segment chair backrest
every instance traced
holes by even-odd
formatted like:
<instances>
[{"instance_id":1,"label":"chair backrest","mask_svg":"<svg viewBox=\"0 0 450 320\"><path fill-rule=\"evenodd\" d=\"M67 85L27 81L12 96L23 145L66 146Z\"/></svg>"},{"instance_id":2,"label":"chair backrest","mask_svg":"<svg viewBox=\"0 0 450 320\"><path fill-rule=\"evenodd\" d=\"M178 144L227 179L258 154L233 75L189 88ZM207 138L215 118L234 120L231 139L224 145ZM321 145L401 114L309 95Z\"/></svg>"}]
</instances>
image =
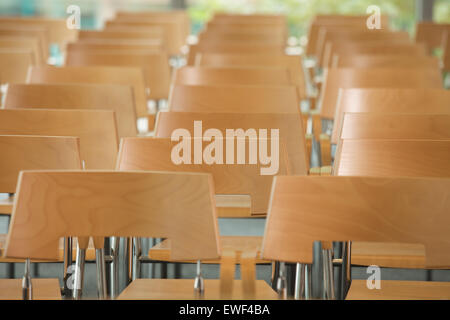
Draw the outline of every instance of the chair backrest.
<instances>
[{"instance_id":1,"label":"chair backrest","mask_svg":"<svg viewBox=\"0 0 450 320\"><path fill-rule=\"evenodd\" d=\"M292 84L290 74L288 68L266 67L209 67L187 66L176 70L174 74L173 84L178 85L280 85L288 85Z\"/></svg>"},{"instance_id":2,"label":"chair backrest","mask_svg":"<svg viewBox=\"0 0 450 320\"><path fill-rule=\"evenodd\" d=\"M198 36L199 39L199 43L205 43L212 42L212 43L224 41L225 42L247 42L254 43L252 42L261 43L271 43L286 44L286 39L284 35L280 33L266 34L268 33L234 33L219 31L208 31L200 32Z\"/></svg>"},{"instance_id":3,"label":"chair backrest","mask_svg":"<svg viewBox=\"0 0 450 320\"><path fill-rule=\"evenodd\" d=\"M96 84L112 84L131 85L134 90L134 96L137 116L142 117L147 115L147 96L145 90L145 85L144 74L140 68L122 67L94 66L83 66L79 67L32 67L29 72L28 83L56 83L54 84L69 83Z\"/></svg>"},{"instance_id":4,"label":"chair backrest","mask_svg":"<svg viewBox=\"0 0 450 320\"><path fill-rule=\"evenodd\" d=\"M81 162L79 146L79 138L75 137L26 136L13 135L0 135L0 148L2 155L0 158L0 192L5 193L15 193L19 172L23 170L74 169L81 169Z\"/></svg>"},{"instance_id":5,"label":"chair backrest","mask_svg":"<svg viewBox=\"0 0 450 320\"><path fill-rule=\"evenodd\" d=\"M98 110L59 110L37 109L0 109L0 134L5 135L32 135L55 136L72 136L79 137L80 141L80 151L82 159L88 169L111 169L115 167L116 156L118 148L118 142L114 111Z\"/></svg>"},{"instance_id":6,"label":"chair backrest","mask_svg":"<svg viewBox=\"0 0 450 320\"><path fill-rule=\"evenodd\" d=\"M336 154L333 171L333 175L346 176L369 176L390 177L397 176L450 178L450 138L437 140L416 140L412 138L402 140L392 139L342 139L339 143Z\"/></svg>"},{"instance_id":7,"label":"chair backrest","mask_svg":"<svg viewBox=\"0 0 450 320\"><path fill-rule=\"evenodd\" d=\"M264 54L232 54L210 53L203 53L198 55L196 63L201 66L220 67L228 67L232 66L241 67L284 67L289 69L292 80L292 83L296 85L301 99L306 98L306 86L303 69L302 57L297 55L292 55L278 54L274 55Z\"/></svg>"},{"instance_id":8,"label":"chair backrest","mask_svg":"<svg viewBox=\"0 0 450 320\"><path fill-rule=\"evenodd\" d=\"M158 100L168 98L170 84L170 68L167 54L163 52L155 53L135 51L118 52L110 51L99 52L87 51L68 51L66 59L66 66L112 66L139 67L143 69L146 86L150 89L149 98Z\"/></svg>"},{"instance_id":9,"label":"chair backrest","mask_svg":"<svg viewBox=\"0 0 450 320\"><path fill-rule=\"evenodd\" d=\"M43 58L46 59L49 57L49 45L48 32L48 28L31 26L22 26L24 25L19 26L16 24L12 25L8 24L9 25L0 25L0 36L19 37L31 37L39 39L40 47L42 54Z\"/></svg>"},{"instance_id":10,"label":"chair backrest","mask_svg":"<svg viewBox=\"0 0 450 320\"><path fill-rule=\"evenodd\" d=\"M192 137L196 138L208 129L215 129L219 130L223 137L231 136L232 140L239 135L239 131L243 131L241 136L255 137L259 137L259 141L254 139L255 143L263 143L271 137L275 137L274 133L278 133L279 139L285 144L288 163L286 171L290 174L306 175L309 169L309 162L307 156L303 127L300 114L268 114L220 113L196 113L174 112L160 112L156 121L155 136L160 137L168 138L181 130ZM267 201L270 190L269 185L263 193L252 194L252 210L256 213L267 213ZM260 129L267 129L267 134L265 138ZM277 166L273 160L271 164ZM236 163L233 157L232 163ZM198 124L201 126L200 133ZM229 132L233 129L233 133ZM271 150L273 146L271 143ZM275 148L272 149L276 152Z\"/></svg>"},{"instance_id":11,"label":"chair backrest","mask_svg":"<svg viewBox=\"0 0 450 320\"><path fill-rule=\"evenodd\" d=\"M358 177L294 177L280 176L275 178L262 248L262 258L267 259L292 262L312 263L313 241L362 241L408 243L423 244L426 250L426 265L430 267L448 267L450 263L450 217L448 213L450 209L450 178L380 178Z\"/></svg>"},{"instance_id":12,"label":"chair backrest","mask_svg":"<svg viewBox=\"0 0 450 320\"><path fill-rule=\"evenodd\" d=\"M58 259L59 238L68 236L87 237L162 237L171 239L171 257L175 260L216 259L220 253L217 222L214 205L214 190L211 176L207 174L138 172L90 171L25 171L19 177L18 188L5 251L6 257L46 259Z\"/></svg>"},{"instance_id":13,"label":"chair backrest","mask_svg":"<svg viewBox=\"0 0 450 320\"><path fill-rule=\"evenodd\" d=\"M446 32L450 33L450 23L445 23L440 24L432 22L423 21L418 23L417 22L416 31L416 41L419 42L426 43L428 48L429 52L432 53L434 49L442 47L442 40L445 33Z\"/></svg>"},{"instance_id":14,"label":"chair backrest","mask_svg":"<svg viewBox=\"0 0 450 320\"><path fill-rule=\"evenodd\" d=\"M373 113L408 113L431 114L437 114L450 113L450 92L443 89L438 89L408 88L404 89L378 88L352 88L340 90L338 102L337 103L331 140L332 143L337 143L342 127L343 114L347 112L352 113L362 112Z\"/></svg>"},{"instance_id":15,"label":"chair backrest","mask_svg":"<svg viewBox=\"0 0 450 320\"><path fill-rule=\"evenodd\" d=\"M13 84L8 86L8 90L5 97L4 104L4 108L8 109L23 108L71 109L102 109L114 111L116 115L118 132L119 137L129 137L136 136L137 132L137 126L136 111L132 86L105 84Z\"/></svg>"},{"instance_id":16,"label":"chair backrest","mask_svg":"<svg viewBox=\"0 0 450 320\"><path fill-rule=\"evenodd\" d=\"M334 63L337 60L342 56L358 54L392 54L426 56L427 54L426 44L420 43L399 42L394 40L381 40L377 41L369 41L356 43L352 42L339 41L326 43L324 51L322 65L324 68L331 67Z\"/></svg>"},{"instance_id":17,"label":"chair backrest","mask_svg":"<svg viewBox=\"0 0 450 320\"><path fill-rule=\"evenodd\" d=\"M300 113L299 101L295 86L247 86L225 85L173 85L171 91L169 102L169 111L196 112L243 113Z\"/></svg>"},{"instance_id":18,"label":"chair backrest","mask_svg":"<svg viewBox=\"0 0 450 320\"><path fill-rule=\"evenodd\" d=\"M164 46L162 42L158 40L117 40L99 40L93 39L95 40L73 42L67 45L67 51L98 51L102 52L109 51L118 51L122 50L139 51L145 51L156 52L164 50Z\"/></svg>"},{"instance_id":19,"label":"chair backrest","mask_svg":"<svg viewBox=\"0 0 450 320\"><path fill-rule=\"evenodd\" d=\"M40 44L39 39L34 37L10 36L0 36L0 49L26 49L31 50L36 58L36 64L46 64Z\"/></svg>"},{"instance_id":20,"label":"chair backrest","mask_svg":"<svg viewBox=\"0 0 450 320\"><path fill-rule=\"evenodd\" d=\"M164 30L158 26L154 28L148 28L145 30L129 30L105 30L99 31L87 30L83 30L79 31L78 39L82 40L89 39L117 39L121 40L132 39L146 39L144 40L154 39L159 40L164 39Z\"/></svg>"},{"instance_id":21,"label":"chair backrest","mask_svg":"<svg viewBox=\"0 0 450 320\"><path fill-rule=\"evenodd\" d=\"M442 77L439 70L427 68L422 69L418 68L411 69L405 68L375 68L371 69L343 68L337 69L329 69L324 72L324 81L321 94L321 107L320 112L322 117L332 119L335 113L339 89L356 88L442 88Z\"/></svg>"},{"instance_id":22,"label":"chair backrest","mask_svg":"<svg viewBox=\"0 0 450 320\"><path fill-rule=\"evenodd\" d=\"M5 48L0 50L0 84L25 82L27 78L28 68L36 64L36 58L34 55L32 50L28 49L13 49Z\"/></svg>"},{"instance_id":23,"label":"chair backrest","mask_svg":"<svg viewBox=\"0 0 450 320\"><path fill-rule=\"evenodd\" d=\"M450 112L446 114L423 114L415 113L415 114L401 113L345 113L342 124L342 130L339 139L429 139L433 140L450 139Z\"/></svg>"},{"instance_id":24,"label":"chair backrest","mask_svg":"<svg viewBox=\"0 0 450 320\"><path fill-rule=\"evenodd\" d=\"M395 43L407 43L411 42L408 32L394 32L384 29L376 30L367 29L355 30L351 27L345 27L344 29L336 28L322 28L319 32L318 45L317 43L318 48L316 49L319 65L322 64L326 44L330 42L333 43L337 42L354 43L373 41L387 41Z\"/></svg>"},{"instance_id":25,"label":"chair backrest","mask_svg":"<svg viewBox=\"0 0 450 320\"><path fill-rule=\"evenodd\" d=\"M443 53L443 59L442 57L443 63L443 70L447 72L449 72L450 70L450 30L446 32L446 37L444 38Z\"/></svg>"},{"instance_id":26,"label":"chair backrest","mask_svg":"<svg viewBox=\"0 0 450 320\"><path fill-rule=\"evenodd\" d=\"M267 214L267 206L273 175L261 175L261 169L264 166L259 163L253 164L214 164L216 163L208 164L204 162L200 164L194 164L194 153L191 151L190 163L176 163L172 157L173 150L176 150L178 142L170 140L172 138L128 138L122 139L117 162L117 170L133 170L179 172L197 172L212 173L216 194L225 195L250 195L251 203L251 213L255 215ZM280 174L285 175L289 174L288 169L288 162L285 143L282 139L279 148L279 166L278 170L275 174ZM225 150L226 143L225 138L218 140L222 143ZM245 148L246 155L249 153L250 147L246 143ZM186 140L190 145L194 142L194 138Z\"/></svg>"},{"instance_id":27,"label":"chair backrest","mask_svg":"<svg viewBox=\"0 0 450 320\"><path fill-rule=\"evenodd\" d=\"M394 55L390 54L384 55L363 55L357 54L355 55L347 55L339 56L334 62L331 67L346 68L383 68L390 67L413 68L431 68L440 69L440 62L437 57L427 56L415 56L399 54Z\"/></svg>"},{"instance_id":28,"label":"chair backrest","mask_svg":"<svg viewBox=\"0 0 450 320\"><path fill-rule=\"evenodd\" d=\"M195 65L198 54L209 53L241 54L270 54L279 55L285 53L285 46L281 45L265 44L245 44L237 42L239 43L215 44L195 45L191 45L189 49L189 53L187 59L187 65Z\"/></svg>"},{"instance_id":29,"label":"chair backrest","mask_svg":"<svg viewBox=\"0 0 450 320\"><path fill-rule=\"evenodd\" d=\"M235 14L229 13L219 12L214 14L212 21L219 23L227 24L240 23L265 23L277 25L287 25L287 19L285 15L271 14Z\"/></svg>"}]
</instances>

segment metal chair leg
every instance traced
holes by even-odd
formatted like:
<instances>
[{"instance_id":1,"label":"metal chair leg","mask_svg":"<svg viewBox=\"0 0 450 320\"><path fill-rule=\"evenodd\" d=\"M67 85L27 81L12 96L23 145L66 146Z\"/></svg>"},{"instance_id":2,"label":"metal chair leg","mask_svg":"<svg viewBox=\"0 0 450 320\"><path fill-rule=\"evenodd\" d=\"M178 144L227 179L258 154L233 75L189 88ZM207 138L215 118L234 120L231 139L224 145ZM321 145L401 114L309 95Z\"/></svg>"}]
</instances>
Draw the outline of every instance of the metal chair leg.
<instances>
[{"instance_id":1,"label":"metal chair leg","mask_svg":"<svg viewBox=\"0 0 450 320\"><path fill-rule=\"evenodd\" d=\"M33 291L31 277L31 264L30 259L26 259L25 263L25 267L24 274L22 281L22 299L25 300L32 300L33 296Z\"/></svg>"},{"instance_id":2,"label":"metal chair leg","mask_svg":"<svg viewBox=\"0 0 450 320\"><path fill-rule=\"evenodd\" d=\"M334 272L333 271L332 250L330 249L324 249L322 250L323 262L323 271L324 293L324 299L334 300L335 298Z\"/></svg>"},{"instance_id":3,"label":"metal chair leg","mask_svg":"<svg viewBox=\"0 0 450 320\"><path fill-rule=\"evenodd\" d=\"M77 300L81 299L84 283L85 260L86 254L86 249L82 249L78 246L77 245L77 250L76 263L74 273L74 285L72 295L73 299Z\"/></svg>"},{"instance_id":4,"label":"metal chair leg","mask_svg":"<svg viewBox=\"0 0 450 320\"><path fill-rule=\"evenodd\" d=\"M104 248L100 248L102 249L96 249L96 255L97 277L97 285L98 295L99 299L106 299L107 295L106 271L105 262L105 255Z\"/></svg>"},{"instance_id":5,"label":"metal chair leg","mask_svg":"<svg viewBox=\"0 0 450 320\"><path fill-rule=\"evenodd\" d=\"M134 239L133 237L133 269L132 280L139 279L141 276L141 265L140 258L142 253L141 238L139 238L135 237Z\"/></svg>"},{"instance_id":6,"label":"metal chair leg","mask_svg":"<svg viewBox=\"0 0 450 320\"><path fill-rule=\"evenodd\" d=\"M114 238L111 238L111 251L112 261L110 267L110 273L111 277L110 281L111 287L111 291L110 295L113 300L118 295L119 289L118 291L119 279L119 264L118 266L119 258L119 248L120 238L116 237L112 237Z\"/></svg>"},{"instance_id":7,"label":"metal chair leg","mask_svg":"<svg viewBox=\"0 0 450 320\"><path fill-rule=\"evenodd\" d=\"M342 266L341 268L340 299L345 299L351 284L351 277L352 279L351 270L351 242L349 241L344 243L343 242L342 251Z\"/></svg>"},{"instance_id":8,"label":"metal chair leg","mask_svg":"<svg viewBox=\"0 0 450 320\"><path fill-rule=\"evenodd\" d=\"M280 299L286 299L287 297L287 285L285 273L285 267L286 267L284 262L280 262L279 271L279 276L277 280L277 292Z\"/></svg>"},{"instance_id":9,"label":"metal chair leg","mask_svg":"<svg viewBox=\"0 0 450 320\"><path fill-rule=\"evenodd\" d=\"M199 260L198 259L197 264L196 277L194 281L194 290L197 296L199 297L203 296L204 290L204 280L202 276L201 267L201 261Z\"/></svg>"},{"instance_id":10,"label":"metal chair leg","mask_svg":"<svg viewBox=\"0 0 450 320\"><path fill-rule=\"evenodd\" d=\"M68 237L64 239L64 273L63 280L64 286L63 291L65 296L68 297L72 296L72 294L71 290L68 286L69 280L69 278L71 275L69 268L71 268L73 261L72 257L73 251L73 239L70 237Z\"/></svg>"}]
</instances>

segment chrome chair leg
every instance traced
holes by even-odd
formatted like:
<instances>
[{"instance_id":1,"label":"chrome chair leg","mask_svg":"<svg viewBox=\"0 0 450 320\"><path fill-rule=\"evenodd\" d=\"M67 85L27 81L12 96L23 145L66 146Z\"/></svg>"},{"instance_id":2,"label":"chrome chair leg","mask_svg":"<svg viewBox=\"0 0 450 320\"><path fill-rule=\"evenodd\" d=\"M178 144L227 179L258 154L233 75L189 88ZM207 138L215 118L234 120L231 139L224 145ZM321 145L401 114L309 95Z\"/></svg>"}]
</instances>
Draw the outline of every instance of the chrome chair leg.
<instances>
[{"instance_id":1,"label":"chrome chair leg","mask_svg":"<svg viewBox=\"0 0 450 320\"><path fill-rule=\"evenodd\" d=\"M305 289L304 294L305 300L310 300L312 297L312 265L308 264L305 264Z\"/></svg>"},{"instance_id":2,"label":"chrome chair leg","mask_svg":"<svg viewBox=\"0 0 450 320\"><path fill-rule=\"evenodd\" d=\"M323 262L323 273L324 295L324 299L334 300L335 298L334 272L333 271L332 250L330 249L324 249L322 250Z\"/></svg>"},{"instance_id":3,"label":"chrome chair leg","mask_svg":"<svg viewBox=\"0 0 450 320\"><path fill-rule=\"evenodd\" d=\"M304 264L296 263L295 279L294 300L299 300L303 298L304 287L305 283L304 272Z\"/></svg>"},{"instance_id":4,"label":"chrome chair leg","mask_svg":"<svg viewBox=\"0 0 450 320\"><path fill-rule=\"evenodd\" d=\"M287 286L285 264L284 262L280 262L279 269L279 276L277 280L277 292L280 299L286 299L287 297Z\"/></svg>"},{"instance_id":5,"label":"chrome chair leg","mask_svg":"<svg viewBox=\"0 0 450 320\"><path fill-rule=\"evenodd\" d=\"M120 238L118 237L112 237L111 240L111 253L112 261L110 267L110 273L111 277L110 281L111 287L111 294L110 292L111 299L113 299L118 296L119 289L118 291L119 277L119 264L118 266L119 258L119 248Z\"/></svg>"},{"instance_id":6,"label":"chrome chair leg","mask_svg":"<svg viewBox=\"0 0 450 320\"><path fill-rule=\"evenodd\" d=\"M68 287L69 279L71 275L69 268L71 268L73 261L72 257L73 251L73 240L71 237L68 237L64 238L64 274L63 279L64 287L63 289L64 295L70 297L72 292L70 288Z\"/></svg>"},{"instance_id":7,"label":"chrome chair leg","mask_svg":"<svg viewBox=\"0 0 450 320\"><path fill-rule=\"evenodd\" d=\"M74 277L74 285L73 289L72 294L73 299L77 300L81 299L84 283L85 260L86 254L86 249L82 249L78 246L77 245L76 266L75 264Z\"/></svg>"},{"instance_id":8,"label":"chrome chair leg","mask_svg":"<svg viewBox=\"0 0 450 320\"><path fill-rule=\"evenodd\" d=\"M25 300L32 300L33 296L33 291L31 277L31 264L30 259L26 259L25 264L24 277L23 275L22 282L22 299Z\"/></svg>"},{"instance_id":9,"label":"chrome chair leg","mask_svg":"<svg viewBox=\"0 0 450 320\"><path fill-rule=\"evenodd\" d=\"M341 281L340 286L341 284L340 293L340 299L345 299L351 284L352 275L351 274L351 243L349 240L348 242L344 242L342 248L342 258L341 277Z\"/></svg>"},{"instance_id":10,"label":"chrome chair leg","mask_svg":"<svg viewBox=\"0 0 450 320\"><path fill-rule=\"evenodd\" d=\"M133 251L133 261L132 270L133 268L132 276L132 280L139 279L141 276L141 265L140 258L142 253L141 238L134 237L132 241L133 241L133 247L132 245Z\"/></svg>"},{"instance_id":11,"label":"chrome chair leg","mask_svg":"<svg viewBox=\"0 0 450 320\"><path fill-rule=\"evenodd\" d=\"M96 255L97 277L97 285L98 295L99 299L106 299L107 297L107 291L106 274L105 257L105 253L104 248L100 248L102 249L96 249Z\"/></svg>"},{"instance_id":12,"label":"chrome chair leg","mask_svg":"<svg viewBox=\"0 0 450 320\"><path fill-rule=\"evenodd\" d=\"M194 281L194 290L196 294L197 297L199 297L203 296L204 290L204 280L202 276L201 267L201 261L199 260L198 259L197 264L196 277Z\"/></svg>"}]
</instances>

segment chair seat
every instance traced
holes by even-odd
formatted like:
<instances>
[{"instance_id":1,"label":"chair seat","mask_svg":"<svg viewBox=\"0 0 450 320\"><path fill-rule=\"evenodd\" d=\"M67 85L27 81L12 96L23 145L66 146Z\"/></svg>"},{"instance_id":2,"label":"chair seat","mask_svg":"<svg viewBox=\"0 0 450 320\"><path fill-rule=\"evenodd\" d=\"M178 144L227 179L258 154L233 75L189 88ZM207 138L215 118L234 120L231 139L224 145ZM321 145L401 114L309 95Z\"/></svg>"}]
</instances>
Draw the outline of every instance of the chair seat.
<instances>
[{"instance_id":1,"label":"chair seat","mask_svg":"<svg viewBox=\"0 0 450 320\"><path fill-rule=\"evenodd\" d=\"M0 198L0 214L6 215L10 215L12 212L14 197L9 197L7 198Z\"/></svg>"},{"instance_id":2,"label":"chair seat","mask_svg":"<svg viewBox=\"0 0 450 320\"><path fill-rule=\"evenodd\" d=\"M6 244L6 240L7 234L0 234L0 263L24 262L24 259L8 258L3 256L4 254L4 249ZM95 249L90 241L88 249L86 251L86 261L95 260ZM59 258L58 262L64 261L64 241L62 238L60 241ZM72 259L75 260L76 258L76 253L77 243L76 238L73 241L73 246ZM54 262L56 261L33 260L30 262Z\"/></svg>"},{"instance_id":3,"label":"chair seat","mask_svg":"<svg viewBox=\"0 0 450 320\"><path fill-rule=\"evenodd\" d=\"M271 262L260 258L261 255L260 250L262 242L262 237L254 236L221 236L220 239L221 240L222 250L231 249L236 252L236 263L240 263L240 256L242 252L248 251L252 250L257 252L256 264L266 263ZM176 262L171 259L171 243L169 239L166 239L149 249L148 255L150 259L155 260L171 262ZM221 262L218 260L202 260L202 263L209 264L217 264ZM196 261L183 261L189 263L193 263Z\"/></svg>"},{"instance_id":4,"label":"chair seat","mask_svg":"<svg viewBox=\"0 0 450 320\"><path fill-rule=\"evenodd\" d=\"M50 279L32 279L33 295L33 300L61 300L61 290L59 280L55 278ZM0 300L22 300L22 279L0 279Z\"/></svg>"},{"instance_id":5,"label":"chair seat","mask_svg":"<svg viewBox=\"0 0 450 320\"><path fill-rule=\"evenodd\" d=\"M370 265L376 265L381 267L402 268L425 268L425 249L423 245L417 244L393 243L355 242L352 243L352 264L357 265L369 266Z\"/></svg>"},{"instance_id":6,"label":"chair seat","mask_svg":"<svg viewBox=\"0 0 450 320\"><path fill-rule=\"evenodd\" d=\"M384 280L380 282L381 289L368 289L366 285L366 280L353 280L350 289L346 298L348 300L450 300L450 282L413 281L400 281Z\"/></svg>"},{"instance_id":7,"label":"chair seat","mask_svg":"<svg viewBox=\"0 0 450 320\"><path fill-rule=\"evenodd\" d=\"M196 299L193 287L194 283L194 279L136 279L119 295L118 299L123 300L192 300ZM278 298L276 293L264 280L256 280L255 297L252 299L261 300L273 300ZM204 299L211 300L220 300L220 280L210 279L204 281L205 286ZM233 287L233 293L231 299L244 299L241 280L234 280ZM247 296L245 299L249 299Z\"/></svg>"}]
</instances>

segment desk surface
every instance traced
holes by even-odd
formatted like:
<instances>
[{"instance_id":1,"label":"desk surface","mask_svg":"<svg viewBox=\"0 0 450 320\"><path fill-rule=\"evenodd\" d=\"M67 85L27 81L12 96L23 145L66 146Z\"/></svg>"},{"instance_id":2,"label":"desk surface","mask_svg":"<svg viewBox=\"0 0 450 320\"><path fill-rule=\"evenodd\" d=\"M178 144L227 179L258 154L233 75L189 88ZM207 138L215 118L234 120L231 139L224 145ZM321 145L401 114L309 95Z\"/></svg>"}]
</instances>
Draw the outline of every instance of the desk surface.
<instances>
[{"instance_id":1,"label":"desk surface","mask_svg":"<svg viewBox=\"0 0 450 320\"><path fill-rule=\"evenodd\" d=\"M59 280L55 278L56 279L32 279L33 293L33 300L61 300L61 294ZM0 300L22 300L22 279L0 279Z\"/></svg>"}]
</instances>

